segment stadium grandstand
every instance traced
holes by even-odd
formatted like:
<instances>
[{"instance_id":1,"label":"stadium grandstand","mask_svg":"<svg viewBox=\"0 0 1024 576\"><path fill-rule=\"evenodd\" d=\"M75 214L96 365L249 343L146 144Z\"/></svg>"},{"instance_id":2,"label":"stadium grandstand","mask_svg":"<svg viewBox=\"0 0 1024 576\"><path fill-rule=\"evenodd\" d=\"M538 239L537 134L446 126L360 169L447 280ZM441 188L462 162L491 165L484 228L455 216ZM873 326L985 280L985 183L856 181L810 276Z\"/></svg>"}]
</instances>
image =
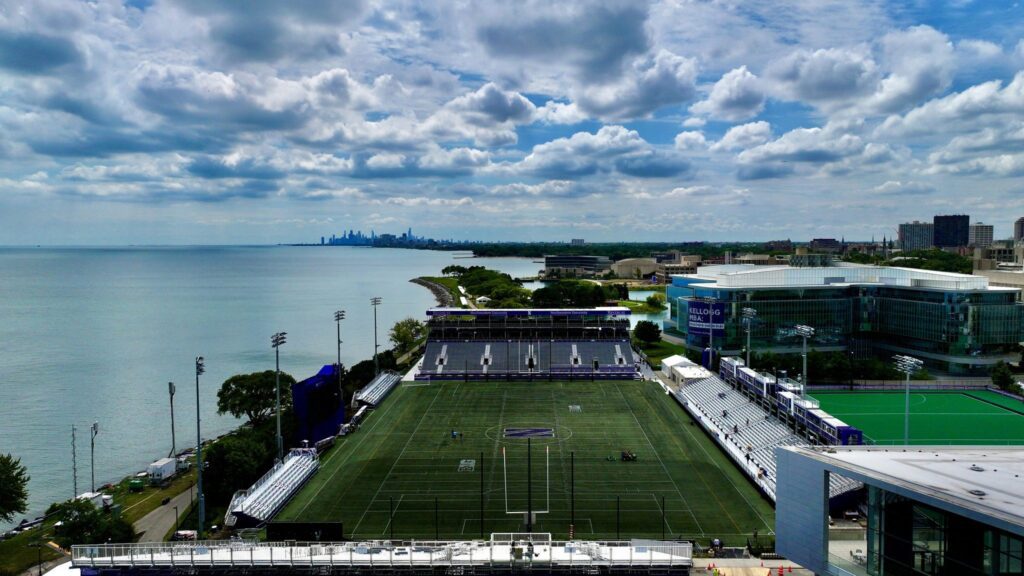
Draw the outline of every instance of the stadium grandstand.
<instances>
[{"instance_id":1,"label":"stadium grandstand","mask_svg":"<svg viewBox=\"0 0 1024 576\"><path fill-rule=\"evenodd\" d=\"M229 505L225 517L225 525L234 528L257 526L269 521L318 469L319 465L316 449L293 449L285 456L284 460L276 464L262 477L253 484L249 489L236 492Z\"/></svg>"},{"instance_id":2,"label":"stadium grandstand","mask_svg":"<svg viewBox=\"0 0 1024 576\"><path fill-rule=\"evenodd\" d=\"M723 358L720 365L720 376L711 375L697 380L682 380L672 393L679 403L703 426L719 445L771 500L775 501L776 485L775 449L779 447L812 444L860 444L861 432L818 410L816 401L803 398L798 384L786 379L760 374L745 367L739 358ZM829 494L833 497L861 488L857 483L833 475ZM676 358L673 370L678 371L688 360ZM737 378L737 374L755 375L745 381ZM773 392L774 396L764 396L765 391Z\"/></svg>"},{"instance_id":3,"label":"stadium grandstand","mask_svg":"<svg viewBox=\"0 0 1024 576\"><path fill-rule=\"evenodd\" d=\"M639 362L630 345L628 309L623 307L603 307L591 309L503 309L471 310L447 308L435 308L427 311L427 342L423 359L415 380L462 380L585 379L622 380L639 379Z\"/></svg>"}]
</instances>

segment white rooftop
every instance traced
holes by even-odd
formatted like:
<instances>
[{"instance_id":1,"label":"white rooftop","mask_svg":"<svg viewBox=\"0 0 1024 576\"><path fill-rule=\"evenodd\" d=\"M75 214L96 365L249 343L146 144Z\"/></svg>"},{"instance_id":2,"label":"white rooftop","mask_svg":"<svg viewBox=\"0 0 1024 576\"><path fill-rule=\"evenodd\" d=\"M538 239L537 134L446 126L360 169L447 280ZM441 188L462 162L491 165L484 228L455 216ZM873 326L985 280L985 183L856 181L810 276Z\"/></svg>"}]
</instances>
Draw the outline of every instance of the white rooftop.
<instances>
[{"instance_id":1,"label":"white rooftop","mask_svg":"<svg viewBox=\"0 0 1024 576\"><path fill-rule=\"evenodd\" d=\"M817 267L763 266L743 264L700 266L696 274L680 275L687 278L708 281L702 285L727 288L842 286L856 284L868 284L946 290L997 290L989 287L989 278L974 275L886 266L839 266Z\"/></svg>"},{"instance_id":2,"label":"white rooftop","mask_svg":"<svg viewBox=\"0 0 1024 576\"><path fill-rule=\"evenodd\" d=\"M872 446L842 446L826 450L809 447L788 447L784 448L891 485L1019 526L1024 527L1024 447L966 446L913 446L908 448Z\"/></svg>"}]
</instances>

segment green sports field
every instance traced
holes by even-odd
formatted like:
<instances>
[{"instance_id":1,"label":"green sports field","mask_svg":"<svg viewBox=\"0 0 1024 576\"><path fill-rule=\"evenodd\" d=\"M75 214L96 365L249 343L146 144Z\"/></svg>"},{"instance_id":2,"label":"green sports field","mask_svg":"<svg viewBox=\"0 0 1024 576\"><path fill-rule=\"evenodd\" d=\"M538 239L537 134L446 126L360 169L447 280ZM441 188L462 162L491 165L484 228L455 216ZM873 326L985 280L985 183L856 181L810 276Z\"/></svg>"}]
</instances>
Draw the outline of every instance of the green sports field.
<instances>
[{"instance_id":1,"label":"green sports field","mask_svg":"<svg viewBox=\"0 0 1024 576\"><path fill-rule=\"evenodd\" d=\"M985 390L977 391L912 391L910 405L910 438L912 444L966 445L973 444L1024 444L1024 403ZM903 391L883 392L815 392L813 397L821 403L822 409L847 423L860 429L876 444L903 444L905 397Z\"/></svg>"},{"instance_id":2,"label":"green sports field","mask_svg":"<svg viewBox=\"0 0 1024 576\"><path fill-rule=\"evenodd\" d=\"M483 533L523 531L527 507L527 439L504 437L510 429L550 429L555 437L532 437L532 504L537 513L534 531L551 532L556 539L569 536L571 453L575 463L575 537L591 539L616 538L616 498L619 502L618 524L621 537L662 537L661 500L665 500L665 536L706 539L716 537L741 546L749 533L771 534L775 515L769 503L657 384L649 382L475 382L400 386L355 434L345 438L321 459L321 469L279 515L278 521L342 521L347 538L387 538L393 529L395 538L433 538L435 534L435 498L438 504L437 535L445 539L479 537L481 479L484 498ZM639 458L634 462L621 462L620 452L631 449ZM452 429L463 433L461 441L450 438ZM392 504L394 508L393 526L388 524Z\"/></svg>"}]
</instances>

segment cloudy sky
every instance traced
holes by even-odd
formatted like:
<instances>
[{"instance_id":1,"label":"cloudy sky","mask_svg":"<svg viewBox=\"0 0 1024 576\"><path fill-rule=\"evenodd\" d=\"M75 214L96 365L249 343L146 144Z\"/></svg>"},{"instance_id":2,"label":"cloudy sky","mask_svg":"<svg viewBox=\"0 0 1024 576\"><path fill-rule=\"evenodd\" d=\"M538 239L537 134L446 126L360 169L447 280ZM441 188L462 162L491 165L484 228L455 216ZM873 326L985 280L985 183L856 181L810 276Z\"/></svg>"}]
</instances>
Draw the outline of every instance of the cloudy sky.
<instances>
[{"instance_id":1,"label":"cloudy sky","mask_svg":"<svg viewBox=\"0 0 1024 576\"><path fill-rule=\"evenodd\" d=\"M996 226L996 236L1009 236L1013 219L1024 214L1024 7L1004 0L861 1L831 0L487 1L166 0L147 1L0 0L0 244L253 243L308 241L350 228L388 232L413 227L418 234L465 239L711 240L891 236L898 222L960 211Z\"/></svg>"}]
</instances>

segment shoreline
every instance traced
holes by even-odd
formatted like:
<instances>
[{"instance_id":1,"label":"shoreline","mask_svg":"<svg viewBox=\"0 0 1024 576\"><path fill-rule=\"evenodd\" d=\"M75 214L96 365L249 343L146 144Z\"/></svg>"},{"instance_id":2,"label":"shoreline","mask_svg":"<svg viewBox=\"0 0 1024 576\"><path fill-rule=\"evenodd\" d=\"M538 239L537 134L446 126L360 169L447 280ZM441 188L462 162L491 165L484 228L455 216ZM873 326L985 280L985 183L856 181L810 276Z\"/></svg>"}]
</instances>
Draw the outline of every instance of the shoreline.
<instances>
[{"instance_id":1,"label":"shoreline","mask_svg":"<svg viewBox=\"0 0 1024 576\"><path fill-rule=\"evenodd\" d=\"M432 294L440 307L450 307L455 305L448 290L443 286L435 282L426 279L422 277L419 277L408 280L412 283L427 288Z\"/></svg>"}]
</instances>

